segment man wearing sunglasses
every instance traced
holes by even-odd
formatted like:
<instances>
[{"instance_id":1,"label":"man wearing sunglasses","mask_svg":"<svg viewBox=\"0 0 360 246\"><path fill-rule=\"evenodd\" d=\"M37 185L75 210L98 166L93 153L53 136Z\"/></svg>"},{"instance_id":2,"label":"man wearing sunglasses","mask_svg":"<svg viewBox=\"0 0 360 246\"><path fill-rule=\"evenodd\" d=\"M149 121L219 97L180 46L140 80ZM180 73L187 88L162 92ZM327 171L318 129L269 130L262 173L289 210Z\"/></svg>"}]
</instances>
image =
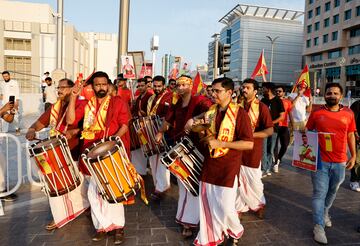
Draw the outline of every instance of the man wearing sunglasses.
<instances>
[{"instance_id":1,"label":"man wearing sunglasses","mask_svg":"<svg viewBox=\"0 0 360 246\"><path fill-rule=\"evenodd\" d=\"M49 135L54 136L61 134L65 135L68 140L68 144L74 161L78 160L80 153L80 125L66 125L66 113L69 103L71 90L74 85L74 82L66 78L59 81L57 89L58 98L56 102L52 105L31 125L26 134L26 139L31 141L36 139L36 133L46 127L50 127ZM49 197L49 203L54 220L45 226L46 230L50 231L63 226L77 217L89 207L89 203L87 199L86 190L86 186L84 186L84 182L81 182L80 186L66 194L58 197ZM76 100L76 108L83 107L87 102L83 100ZM69 205L73 207L72 211L65 210Z\"/></svg>"}]
</instances>

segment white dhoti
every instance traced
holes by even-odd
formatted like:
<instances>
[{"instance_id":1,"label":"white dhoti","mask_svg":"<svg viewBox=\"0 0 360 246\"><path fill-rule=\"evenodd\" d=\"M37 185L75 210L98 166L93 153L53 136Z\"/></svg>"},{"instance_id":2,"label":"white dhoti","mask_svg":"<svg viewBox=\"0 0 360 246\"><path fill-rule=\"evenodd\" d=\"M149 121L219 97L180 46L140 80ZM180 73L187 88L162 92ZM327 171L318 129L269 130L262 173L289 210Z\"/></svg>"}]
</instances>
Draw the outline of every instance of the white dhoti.
<instances>
[{"instance_id":1,"label":"white dhoti","mask_svg":"<svg viewBox=\"0 0 360 246\"><path fill-rule=\"evenodd\" d=\"M238 189L236 201L236 208L239 213L250 211L248 210L256 211L265 206L266 202L263 190L264 190L264 186L261 178L262 176L261 165L257 168L253 168L241 165L240 169L240 173L239 178L240 187Z\"/></svg>"},{"instance_id":2,"label":"white dhoti","mask_svg":"<svg viewBox=\"0 0 360 246\"><path fill-rule=\"evenodd\" d=\"M91 213L92 219L95 229L99 232L104 231L106 232L121 228L123 228L125 224L124 207L122 203L117 203L111 204L107 201L102 198L98 191L94 178L91 177L90 180L88 192L88 197L90 202L91 208Z\"/></svg>"},{"instance_id":3,"label":"white dhoti","mask_svg":"<svg viewBox=\"0 0 360 246\"><path fill-rule=\"evenodd\" d=\"M168 169L161 163L160 158L162 154L157 154L150 157L149 158L149 162L151 169L154 184L155 190L155 192L164 192L170 188L170 173Z\"/></svg>"},{"instance_id":4,"label":"white dhoti","mask_svg":"<svg viewBox=\"0 0 360 246\"><path fill-rule=\"evenodd\" d=\"M196 197L191 194L178 179L179 194L177 211L176 218L176 222L184 226L191 227L197 227L199 222L199 197Z\"/></svg>"},{"instance_id":5,"label":"white dhoti","mask_svg":"<svg viewBox=\"0 0 360 246\"><path fill-rule=\"evenodd\" d=\"M90 206L89 202L87 198L87 189L88 185L86 180L84 180L84 177L80 174L81 183L78 187L66 194L56 197L49 197L49 202L54 221L57 227L59 228L63 226L76 218Z\"/></svg>"},{"instance_id":6,"label":"white dhoti","mask_svg":"<svg viewBox=\"0 0 360 246\"><path fill-rule=\"evenodd\" d=\"M235 239L238 239L242 236L244 229L239 220L235 206L235 202L237 190L237 177L232 188L219 186L203 182L200 183L200 229L194 243L196 245L216 245L220 243L224 240L224 235L229 236Z\"/></svg>"},{"instance_id":7,"label":"white dhoti","mask_svg":"<svg viewBox=\"0 0 360 246\"><path fill-rule=\"evenodd\" d=\"M131 151L131 161L135 168L137 172L141 175L146 175L147 173L147 157L146 159L141 149L140 147L139 149L138 149Z\"/></svg>"}]
</instances>

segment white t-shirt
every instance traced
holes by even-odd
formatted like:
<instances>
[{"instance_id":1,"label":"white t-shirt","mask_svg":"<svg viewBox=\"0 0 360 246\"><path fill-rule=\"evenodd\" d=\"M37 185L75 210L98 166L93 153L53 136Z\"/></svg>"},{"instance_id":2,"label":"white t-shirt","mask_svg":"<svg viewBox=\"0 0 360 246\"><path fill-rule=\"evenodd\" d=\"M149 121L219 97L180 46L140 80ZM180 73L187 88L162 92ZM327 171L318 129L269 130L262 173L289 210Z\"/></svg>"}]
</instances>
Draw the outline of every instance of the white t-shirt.
<instances>
[{"instance_id":1,"label":"white t-shirt","mask_svg":"<svg viewBox=\"0 0 360 246\"><path fill-rule=\"evenodd\" d=\"M291 111L291 113L293 117L294 122L302 122L306 121L306 107L309 106L310 103L309 98L303 95L297 99ZM298 94L296 93L292 93L288 96L292 99L290 100L294 100Z\"/></svg>"},{"instance_id":2,"label":"white t-shirt","mask_svg":"<svg viewBox=\"0 0 360 246\"><path fill-rule=\"evenodd\" d=\"M12 79L8 82L2 81L1 84L1 93L3 96L3 98L2 103L4 104L8 102L10 96L15 96L15 101L19 99L19 89L18 82L15 80Z\"/></svg>"},{"instance_id":3,"label":"white t-shirt","mask_svg":"<svg viewBox=\"0 0 360 246\"><path fill-rule=\"evenodd\" d=\"M48 84L45 88L44 92L46 95L46 103L49 103L54 104L57 100L57 92L54 84L51 84L49 87Z\"/></svg>"}]
</instances>

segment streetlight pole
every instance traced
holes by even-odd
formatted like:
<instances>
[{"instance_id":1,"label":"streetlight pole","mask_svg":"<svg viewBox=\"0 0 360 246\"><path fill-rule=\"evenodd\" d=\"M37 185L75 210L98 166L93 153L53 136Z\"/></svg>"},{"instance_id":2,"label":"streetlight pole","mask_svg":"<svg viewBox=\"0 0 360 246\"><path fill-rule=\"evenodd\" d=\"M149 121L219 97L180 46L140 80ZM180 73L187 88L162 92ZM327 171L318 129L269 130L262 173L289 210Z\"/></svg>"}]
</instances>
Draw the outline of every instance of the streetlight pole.
<instances>
[{"instance_id":1,"label":"streetlight pole","mask_svg":"<svg viewBox=\"0 0 360 246\"><path fill-rule=\"evenodd\" d=\"M63 6L64 6L63 0L58 0L57 3L57 15L56 13L57 21L57 28L56 37L57 41L56 42L56 68L58 69L62 69L63 67L63 42L63 18L64 10Z\"/></svg>"},{"instance_id":2,"label":"streetlight pole","mask_svg":"<svg viewBox=\"0 0 360 246\"><path fill-rule=\"evenodd\" d=\"M218 76L218 57L219 41L219 36L221 36L217 33L216 33L211 37L214 38L214 54L213 58L214 56L213 67L213 79L216 79Z\"/></svg>"},{"instance_id":3,"label":"streetlight pole","mask_svg":"<svg viewBox=\"0 0 360 246\"><path fill-rule=\"evenodd\" d=\"M273 54L275 43L275 42L279 37L280 36L275 36L277 37L273 38L270 36L265 36L270 40L271 44L271 55L270 70L270 82L272 82L272 78L273 62Z\"/></svg>"},{"instance_id":4,"label":"streetlight pole","mask_svg":"<svg viewBox=\"0 0 360 246\"><path fill-rule=\"evenodd\" d=\"M117 72L120 73L121 71L121 56L126 55L127 55L128 49L128 38L129 22L129 18L130 0L120 0L119 13L119 22L118 43L118 63Z\"/></svg>"}]
</instances>

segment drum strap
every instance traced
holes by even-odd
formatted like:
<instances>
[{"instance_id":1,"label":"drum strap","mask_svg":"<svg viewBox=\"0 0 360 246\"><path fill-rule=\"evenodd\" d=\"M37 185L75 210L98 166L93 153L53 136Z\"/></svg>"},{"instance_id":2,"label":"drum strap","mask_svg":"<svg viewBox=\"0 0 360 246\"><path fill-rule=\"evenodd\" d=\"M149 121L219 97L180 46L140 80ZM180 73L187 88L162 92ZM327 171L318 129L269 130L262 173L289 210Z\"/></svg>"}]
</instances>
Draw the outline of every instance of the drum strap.
<instances>
[{"instance_id":1,"label":"drum strap","mask_svg":"<svg viewBox=\"0 0 360 246\"><path fill-rule=\"evenodd\" d=\"M228 142L232 142L234 137L236 124L236 120L238 112L240 105L236 103L231 102L228 106L224 117L221 123L219 131L217 138L219 141ZM209 122L211 125L209 129L209 134L216 135L216 118L218 111L218 105L216 104L210 107L209 111L206 112L205 117L205 121ZM211 158L218 158L223 156L227 154L230 148L223 148L211 149L209 148Z\"/></svg>"}]
</instances>

